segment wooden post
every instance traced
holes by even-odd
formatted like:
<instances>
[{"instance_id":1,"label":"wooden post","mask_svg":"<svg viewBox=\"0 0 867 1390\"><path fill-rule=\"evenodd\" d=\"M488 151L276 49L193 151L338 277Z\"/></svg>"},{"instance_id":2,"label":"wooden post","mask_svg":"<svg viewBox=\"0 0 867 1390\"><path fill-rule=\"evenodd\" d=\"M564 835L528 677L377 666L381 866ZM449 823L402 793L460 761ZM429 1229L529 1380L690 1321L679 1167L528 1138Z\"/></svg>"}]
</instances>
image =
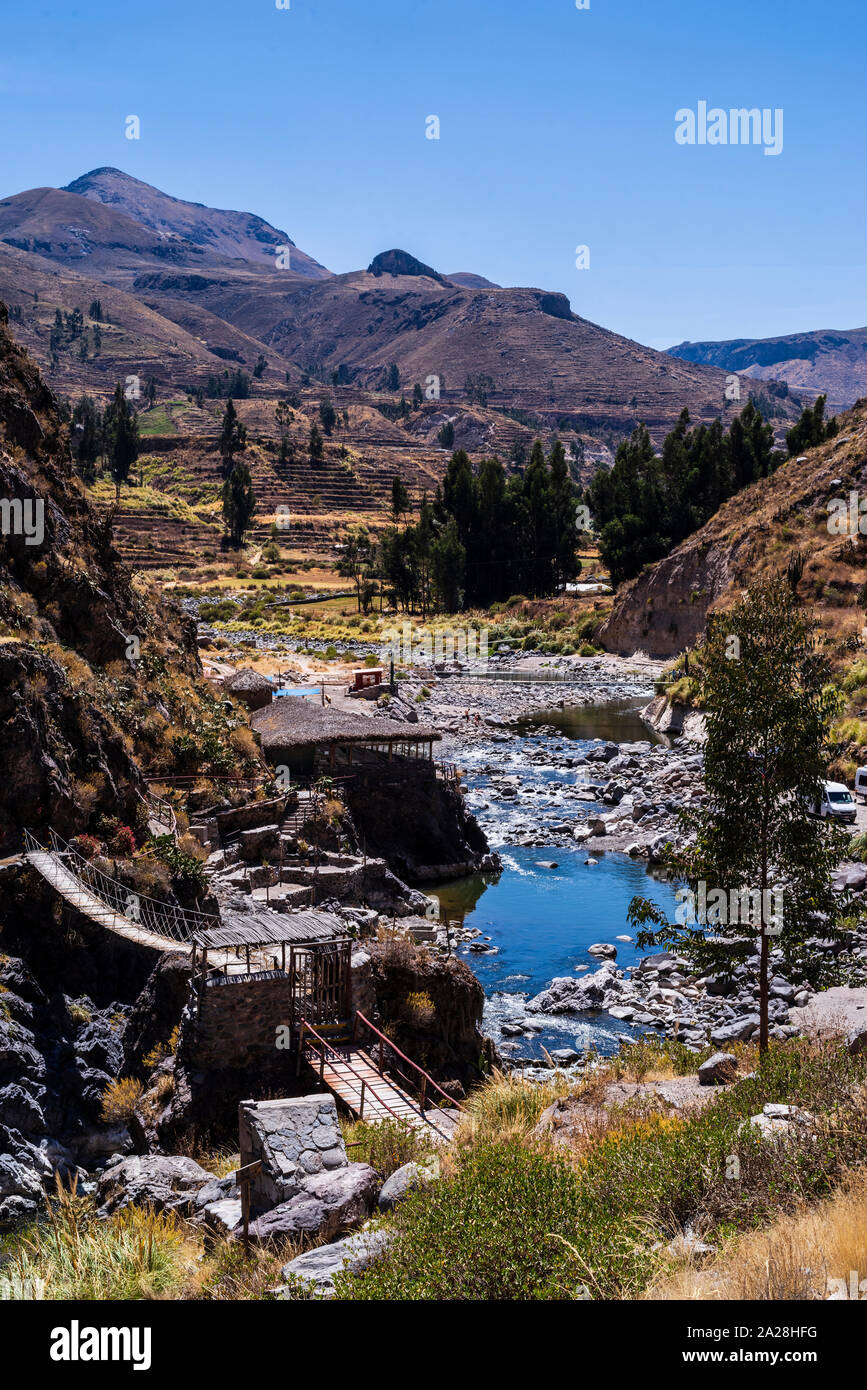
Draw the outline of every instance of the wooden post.
<instances>
[{"instance_id":1,"label":"wooden post","mask_svg":"<svg viewBox=\"0 0 867 1390\"><path fill-rule=\"evenodd\" d=\"M262 1160L257 1160L237 1170L234 1175L236 1184L240 1187L241 1193L243 1228L243 1235L245 1250L249 1254L250 1187L253 1180L262 1172Z\"/></svg>"},{"instance_id":2,"label":"wooden post","mask_svg":"<svg viewBox=\"0 0 867 1390\"><path fill-rule=\"evenodd\" d=\"M366 1083L364 1079L362 1079L361 1088L360 1103L359 1118L363 1120Z\"/></svg>"}]
</instances>

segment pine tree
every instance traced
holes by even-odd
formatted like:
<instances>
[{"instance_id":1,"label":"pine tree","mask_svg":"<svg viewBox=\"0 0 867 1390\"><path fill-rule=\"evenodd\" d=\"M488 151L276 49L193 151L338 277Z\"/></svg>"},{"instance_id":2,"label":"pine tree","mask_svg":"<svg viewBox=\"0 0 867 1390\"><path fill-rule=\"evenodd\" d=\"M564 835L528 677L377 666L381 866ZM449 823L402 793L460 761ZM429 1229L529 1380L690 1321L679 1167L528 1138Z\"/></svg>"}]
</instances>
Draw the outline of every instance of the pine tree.
<instances>
[{"instance_id":1,"label":"pine tree","mask_svg":"<svg viewBox=\"0 0 867 1390\"><path fill-rule=\"evenodd\" d=\"M292 409L288 400L282 400L277 403L275 410L275 416L280 439L280 452L279 457L281 462L286 462L289 457L289 445L290 425L293 415Z\"/></svg>"},{"instance_id":2,"label":"pine tree","mask_svg":"<svg viewBox=\"0 0 867 1390\"><path fill-rule=\"evenodd\" d=\"M409 511L410 503L409 494L401 478L396 476L392 479L391 492L391 515L393 523L397 525L401 517Z\"/></svg>"},{"instance_id":3,"label":"pine tree","mask_svg":"<svg viewBox=\"0 0 867 1390\"><path fill-rule=\"evenodd\" d=\"M311 426L309 437L309 454L311 459L318 462L324 458L324 444L322 435L315 421Z\"/></svg>"},{"instance_id":4,"label":"pine tree","mask_svg":"<svg viewBox=\"0 0 867 1390\"><path fill-rule=\"evenodd\" d=\"M839 428L835 417L826 422L824 416L827 398L824 394L817 397L813 407L805 407L799 420L787 433L786 438L788 453L790 457L794 456L807 449L815 447L836 435Z\"/></svg>"},{"instance_id":5,"label":"pine tree","mask_svg":"<svg viewBox=\"0 0 867 1390\"><path fill-rule=\"evenodd\" d=\"M73 410L72 417L71 443L79 476L86 482L94 482L96 475L96 462L101 451L102 420L96 402L90 397L84 394L79 400Z\"/></svg>"},{"instance_id":6,"label":"pine tree","mask_svg":"<svg viewBox=\"0 0 867 1390\"><path fill-rule=\"evenodd\" d=\"M430 571L433 596L438 607L448 613L460 612L463 601L463 584L466 553L459 537L456 521L452 516L443 530L432 542L430 550Z\"/></svg>"},{"instance_id":7,"label":"pine tree","mask_svg":"<svg viewBox=\"0 0 867 1390\"><path fill-rule=\"evenodd\" d=\"M576 559L575 488L571 478L563 444L559 439L554 442L549 458L552 517L552 575L555 589L559 588L575 575L580 565Z\"/></svg>"},{"instance_id":8,"label":"pine tree","mask_svg":"<svg viewBox=\"0 0 867 1390\"><path fill-rule=\"evenodd\" d=\"M126 397L121 383L117 383L112 401L106 408L104 420L105 441L111 475L116 487L116 504L119 504L121 484L127 481L131 470L137 459L139 450L139 426L136 414Z\"/></svg>"},{"instance_id":9,"label":"pine tree","mask_svg":"<svg viewBox=\"0 0 867 1390\"><path fill-rule=\"evenodd\" d=\"M245 451L247 444L247 433L245 425L239 420L233 399L229 396L224 413L218 447L221 455L224 476L228 477L232 470L236 453Z\"/></svg>"}]
</instances>

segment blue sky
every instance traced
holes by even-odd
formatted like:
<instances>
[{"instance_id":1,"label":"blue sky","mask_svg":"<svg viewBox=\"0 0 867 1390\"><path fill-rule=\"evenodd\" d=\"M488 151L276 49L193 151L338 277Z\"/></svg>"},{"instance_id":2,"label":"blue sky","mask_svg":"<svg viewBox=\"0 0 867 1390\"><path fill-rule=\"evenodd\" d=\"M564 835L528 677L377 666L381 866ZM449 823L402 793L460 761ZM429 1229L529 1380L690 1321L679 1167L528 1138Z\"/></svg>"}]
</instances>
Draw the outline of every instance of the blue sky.
<instances>
[{"instance_id":1,"label":"blue sky","mask_svg":"<svg viewBox=\"0 0 867 1390\"><path fill-rule=\"evenodd\" d=\"M867 14L864 0L655 0L590 0L589 10L565 0L296 0L284 11L271 0L149 0L145 5L103 0L59 6L36 3L6 9L0 53L0 196L38 185L61 185L99 165L115 165L179 197L260 213L335 272L363 267L381 250L400 245L443 271L472 270L506 285L537 285L567 293L576 313L658 347L681 340L766 335L867 323L864 61ZM676 110L709 106L783 108L785 144L777 158L754 146L679 146L674 139ZM124 138L124 119L140 116L141 140ZM590 246L590 268L575 269L577 245ZM427 116L440 118L440 140L425 139Z\"/></svg>"}]
</instances>

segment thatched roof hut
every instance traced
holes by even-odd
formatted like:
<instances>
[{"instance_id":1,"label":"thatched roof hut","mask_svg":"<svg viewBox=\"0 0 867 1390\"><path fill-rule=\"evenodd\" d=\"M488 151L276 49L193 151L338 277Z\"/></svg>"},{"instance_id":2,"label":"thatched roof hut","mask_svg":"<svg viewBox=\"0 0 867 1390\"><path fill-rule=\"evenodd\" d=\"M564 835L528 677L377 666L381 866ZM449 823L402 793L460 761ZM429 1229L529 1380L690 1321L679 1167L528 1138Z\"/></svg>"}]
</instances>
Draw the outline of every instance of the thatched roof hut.
<instances>
[{"instance_id":1,"label":"thatched roof hut","mask_svg":"<svg viewBox=\"0 0 867 1390\"><path fill-rule=\"evenodd\" d=\"M331 768L350 764L364 751L383 754L390 762L395 756L432 758L433 743L441 739L439 732L429 727L388 718L323 707L305 699L283 697L251 717L252 728L260 735L263 751L273 765L285 764L298 770L311 769L316 761Z\"/></svg>"},{"instance_id":2,"label":"thatched roof hut","mask_svg":"<svg viewBox=\"0 0 867 1390\"><path fill-rule=\"evenodd\" d=\"M260 710L270 705L273 698L273 686L268 678L251 668L241 668L225 681L225 687L229 693L241 701L251 710Z\"/></svg>"}]
</instances>

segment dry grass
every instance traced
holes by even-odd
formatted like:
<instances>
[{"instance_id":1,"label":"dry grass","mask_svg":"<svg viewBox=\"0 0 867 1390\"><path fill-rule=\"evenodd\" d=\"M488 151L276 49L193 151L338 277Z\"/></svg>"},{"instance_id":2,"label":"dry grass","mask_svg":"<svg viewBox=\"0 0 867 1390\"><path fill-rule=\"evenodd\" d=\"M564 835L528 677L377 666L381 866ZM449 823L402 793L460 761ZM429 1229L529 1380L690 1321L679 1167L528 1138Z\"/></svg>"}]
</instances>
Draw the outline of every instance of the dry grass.
<instances>
[{"instance_id":1,"label":"dry grass","mask_svg":"<svg viewBox=\"0 0 867 1390\"><path fill-rule=\"evenodd\" d=\"M127 1077L111 1081L103 1093L101 1104L101 1118L104 1123L109 1124L125 1123L130 1119L143 1091L142 1083L134 1078Z\"/></svg>"},{"instance_id":2,"label":"dry grass","mask_svg":"<svg viewBox=\"0 0 867 1390\"><path fill-rule=\"evenodd\" d=\"M859 1280L867 1280L867 1172L860 1170L853 1172L833 1196L805 1211L780 1217L765 1230L747 1233L734 1241L711 1263L702 1264L685 1256L683 1265L656 1280L642 1297L652 1300L714 1300L763 1301L824 1299L836 1286L828 1280L842 1280L848 1293L851 1271L856 1271Z\"/></svg>"},{"instance_id":3,"label":"dry grass","mask_svg":"<svg viewBox=\"0 0 867 1390\"><path fill-rule=\"evenodd\" d=\"M7 1269L17 1284L44 1287L44 1298L64 1300L133 1300L178 1297L178 1292L194 1274L202 1254L201 1237L173 1215L130 1206L105 1221L96 1220L93 1200L63 1188L58 1181L55 1198L47 1204L47 1220L15 1243Z\"/></svg>"},{"instance_id":4,"label":"dry grass","mask_svg":"<svg viewBox=\"0 0 867 1390\"><path fill-rule=\"evenodd\" d=\"M497 1071L484 1085L471 1092L464 1105L464 1115L456 1131L455 1142L459 1147L469 1147L480 1142L495 1143L528 1139L545 1109L555 1101L570 1094L570 1082L560 1073L549 1082L539 1084L524 1081L514 1075Z\"/></svg>"}]
</instances>

